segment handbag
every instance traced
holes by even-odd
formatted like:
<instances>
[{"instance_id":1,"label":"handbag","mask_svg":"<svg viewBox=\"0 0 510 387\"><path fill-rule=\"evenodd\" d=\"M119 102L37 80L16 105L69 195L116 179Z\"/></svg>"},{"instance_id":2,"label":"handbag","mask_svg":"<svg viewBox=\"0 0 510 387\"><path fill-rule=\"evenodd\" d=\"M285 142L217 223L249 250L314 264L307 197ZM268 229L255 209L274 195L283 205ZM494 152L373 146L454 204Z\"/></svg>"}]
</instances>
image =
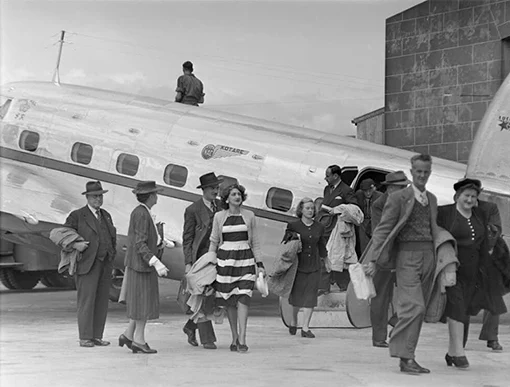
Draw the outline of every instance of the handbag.
<instances>
[{"instance_id":1,"label":"handbag","mask_svg":"<svg viewBox=\"0 0 510 387\"><path fill-rule=\"evenodd\" d=\"M191 314L192 312L188 304L187 303L191 295L187 290L187 284L186 277L183 277L180 282L180 285L179 290L177 296L177 302L182 311L187 314Z\"/></svg>"},{"instance_id":2,"label":"handbag","mask_svg":"<svg viewBox=\"0 0 510 387\"><path fill-rule=\"evenodd\" d=\"M359 299L364 300L375 297L376 293L372 278L372 277L366 275L363 268L363 265L359 263L349 265L349 273L356 297Z\"/></svg>"},{"instance_id":3,"label":"handbag","mask_svg":"<svg viewBox=\"0 0 510 387\"><path fill-rule=\"evenodd\" d=\"M262 294L262 297L267 297L269 293L268 284L266 279L263 273L261 272L260 272L255 282L255 286L260 293Z\"/></svg>"}]
</instances>

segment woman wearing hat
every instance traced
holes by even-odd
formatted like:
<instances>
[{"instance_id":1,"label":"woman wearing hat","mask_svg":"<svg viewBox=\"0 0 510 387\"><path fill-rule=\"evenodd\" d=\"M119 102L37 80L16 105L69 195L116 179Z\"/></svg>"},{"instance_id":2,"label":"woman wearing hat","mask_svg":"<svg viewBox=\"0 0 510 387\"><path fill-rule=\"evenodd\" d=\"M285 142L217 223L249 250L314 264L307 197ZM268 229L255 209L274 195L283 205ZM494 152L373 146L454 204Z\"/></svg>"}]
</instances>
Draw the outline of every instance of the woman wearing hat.
<instances>
[{"instance_id":1,"label":"woman wearing hat","mask_svg":"<svg viewBox=\"0 0 510 387\"><path fill-rule=\"evenodd\" d=\"M127 328L124 333L119 336L119 346L127 345L134 353L152 354L158 352L150 348L145 339L145 328L147 320L159 318L159 301L158 276L165 276L169 269L157 258L158 250L162 244L162 238L159 234L150 209L157 203L159 190L154 181L145 181L137 184L136 188L132 191L140 204L131 212L128 234L128 245L125 260L126 271L125 275L126 291L127 316L130 320Z\"/></svg>"},{"instance_id":2,"label":"woman wearing hat","mask_svg":"<svg viewBox=\"0 0 510 387\"><path fill-rule=\"evenodd\" d=\"M217 253L216 301L218 306L226 307L232 335L231 351L248 352L248 347L246 343L246 332L249 306L258 271L264 271L261 259L260 246L255 217L254 213L241 207L247 196L244 186L237 184L232 184L221 193L221 201L225 209L214 215L209 251Z\"/></svg>"},{"instance_id":3,"label":"woman wearing hat","mask_svg":"<svg viewBox=\"0 0 510 387\"><path fill-rule=\"evenodd\" d=\"M481 190L481 184L479 180L466 178L454 184L454 204L439 207L437 221L438 225L448 230L455 238L457 242L459 266L457 270L456 285L446 288L447 300L444 315L447 319L449 331L449 347L445 359L448 366L454 365L459 368L468 368L469 364L464 352L464 343L466 338L463 327L469 322L469 316L478 314L481 309L486 309L497 315L505 312L506 308L500 293L496 295L491 288L497 283L496 279L493 275L493 266L489 256L489 243L487 217L477 206L478 196Z\"/></svg>"}]
</instances>

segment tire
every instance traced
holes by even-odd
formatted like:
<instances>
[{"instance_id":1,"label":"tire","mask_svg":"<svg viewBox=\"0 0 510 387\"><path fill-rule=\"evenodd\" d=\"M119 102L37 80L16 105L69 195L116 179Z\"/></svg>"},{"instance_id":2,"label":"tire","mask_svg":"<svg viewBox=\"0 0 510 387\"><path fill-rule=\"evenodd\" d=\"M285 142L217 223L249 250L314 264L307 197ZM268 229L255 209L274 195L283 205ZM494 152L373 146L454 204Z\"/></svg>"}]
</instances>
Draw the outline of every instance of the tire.
<instances>
[{"instance_id":1,"label":"tire","mask_svg":"<svg viewBox=\"0 0 510 387\"><path fill-rule=\"evenodd\" d=\"M12 269L3 269L1 270L0 271L0 282L7 288L11 290L14 290L15 288L13 284L11 283L9 278L6 272Z\"/></svg>"},{"instance_id":2,"label":"tire","mask_svg":"<svg viewBox=\"0 0 510 387\"><path fill-rule=\"evenodd\" d=\"M74 278L68 275L61 274L57 272L54 272L47 274L41 278L41 283L47 287L62 288L75 290L76 286Z\"/></svg>"},{"instance_id":3,"label":"tire","mask_svg":"<svg viewBox=\"0 0 510 387\"><path fill-rule=\"evenodd\" d=\"M118 302L120 295L124 273L120 270L116 269L112 269L112 281L109 292L109 297L110 301L114 302Z\"/></svg>"},{"instance_id":4,"label":"tire","mask_svg":"<svg viewBox=\"0 0 510 387\"><path fill-rule=\"evenodd\" d=\"M38 283L40 278L40 274L35 272L24 272L18 271L11 269L4 269L8 278L10 283L13 285L14 289L21 290L28 290L34 288Z\"/></svg>"}]
</instances>

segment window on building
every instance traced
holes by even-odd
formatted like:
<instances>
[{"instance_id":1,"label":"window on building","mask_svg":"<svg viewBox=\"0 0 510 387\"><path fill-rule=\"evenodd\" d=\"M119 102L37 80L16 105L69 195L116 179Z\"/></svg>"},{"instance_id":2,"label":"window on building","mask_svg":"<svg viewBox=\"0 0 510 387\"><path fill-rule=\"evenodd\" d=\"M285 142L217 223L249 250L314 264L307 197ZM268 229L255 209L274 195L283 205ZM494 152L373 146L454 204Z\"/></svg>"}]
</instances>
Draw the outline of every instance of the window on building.
<instances>
[{"instance_id":1,"label":"window on building","mask_svg":"<svg viewBox=\"0 0 510 387\"><path fill-rule=\"evenodd\" d=\"M79 142L78 142L73 145L71 152L71 157L73 161L79 163L87 165L91 162L92 157L93 153L93 149L91 145Z\"/></svg>"},{"instance_id":2,"label":"window on building","mask_svg":"<svg viewBox=\"0 0 510 387\"><path fill-rule=\"evenodd\" d=\"M218 178L219 180L223 180L219 187L220 196L222 191L229 186L235 184L239 184L238 180L235 178L228 176L223 175L219 175Z\"/></svg>"},{"instance_id":3,"label":"window on building","mask_svg":"<svg viewBox=\"0 0 510 387\"><path fill-rule=\"evenodd\" d=\"M186 183L188 175L188 171L186 167L178 165L170 164L165 168L164 175L164 181L166 184L178 187L183 187Z\"/></svg>"},{"instance_id":4,"label":"window on building","mask_svg":"<svg viewBox=\"0 0 510 387\"><path fill-rule=\"evenodd\" d=\"M134 176L138 172L139 164L139 158L134 155L123 153L121 153L118 157L117 161L116 168L119 173L124 174L130 176Z\"/></svg>"},{"instance_id":5,"label":"window on building","mask_svg":"<svg viewBox=\"0 0 510 387\"><path fill-rule=\"evenodd\" d=\"M266 204L269 208L280 211L285 212L289 211L292 206L293 196L292 192L288 190L275 187L269 188L266 198Z\"/></svg>"},{"instance_id":6,"label":"window on building","mask_svg":"<svg viewBox=\"0 0 510 387\"><path fill-rule=\"evenodd\" d=\"M33 152L37 150L40 138L40 135L36 132L25 130L20 134L19 144L20 148L28 151Z\"/></svg>"},{"instance_id":7,"label":"window on building","mask_svg":"<svg viewBox=\"0 0 510 387\"><path fill-rule=\"evenodd\" d=\"M12 102L12 99L5 99L3 96L0 101L1 105L2 104L0 108L0 120L4 120L3 119L6 115Z\"/></svg>"}]
</instances>

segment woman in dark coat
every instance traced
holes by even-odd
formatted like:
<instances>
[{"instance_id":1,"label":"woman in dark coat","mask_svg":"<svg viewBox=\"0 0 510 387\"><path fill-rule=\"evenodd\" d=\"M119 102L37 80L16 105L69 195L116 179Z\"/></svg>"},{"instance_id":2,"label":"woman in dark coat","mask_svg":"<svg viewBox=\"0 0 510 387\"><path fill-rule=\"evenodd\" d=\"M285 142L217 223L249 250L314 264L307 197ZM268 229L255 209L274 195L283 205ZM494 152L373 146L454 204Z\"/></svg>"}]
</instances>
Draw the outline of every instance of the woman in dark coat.
<instances>
[{"instance_id":1,"label":"woman in dark coat","mask_svg":"<svg viewBox=\"0 0 510 387\"><path fill-rule=\"evenodd\" d=\"M128 231L128 245L125 260L125 277L127 316L130 320L127 328L124 333L119 336L119 346L127 345L134 353L152 354L158 352L150 347L145 340L145 328L147 320L159 318L159 299L158 276L165 276L169 269L157 258L158 250L162 247L164 242L159 233L150 209L157 203L159 189L153 181L139 182L133 192L140 204L132 211Z\"/></svg>"},{"instance_id":2,"label":"woman in dark coat","mask_svg":"<svg viewBox=\"0 0 510 387\"><path fill-rule=\"evenodd\" d=\"M481 184L479 180L466 178L454 184L455 194L454 198L455 204L439 206L437 224L451 233L457 241L459 265L457 272L456 285L446 288L447 301L444 315L447 319L449 331L449 348L445 358L448 366L454 365L460 368L467 368L469 364L464 352L464 325L469 323L469 316L477 314L483 308L494 314L503 314L506 310L500 291L496 289L498 281L495 276L494 267L489 256L489 239L487 217L484 212L477 207L478 196L481 190Z\"/></svg>"},{"instance_id":3,"label":"woman in dark coat","mask_svg":"<svg viewBox=\"0 0 510 387\"><path fill-rule=\"evenodd\" d=\"M297 329L297 318L299 310L303 308L303 322L301 332L301 337L312 338L316 336L309 330L309 325L313 312L314 307L317 306L317 298L318 294L321 270L321 259L327 258L326 241L324 235L324 226L313 219L315 215L315 206L313 200L309 198L303 198L299 203L296 210L296 214L299 220L289 223L286 232L295 232L301 235L302 249L298 254L298 262L297 271L289 298L289 302L293 307L293 313L291 326L289 328L289 333L295 336Z\"/></svg>"}]
</instances>

